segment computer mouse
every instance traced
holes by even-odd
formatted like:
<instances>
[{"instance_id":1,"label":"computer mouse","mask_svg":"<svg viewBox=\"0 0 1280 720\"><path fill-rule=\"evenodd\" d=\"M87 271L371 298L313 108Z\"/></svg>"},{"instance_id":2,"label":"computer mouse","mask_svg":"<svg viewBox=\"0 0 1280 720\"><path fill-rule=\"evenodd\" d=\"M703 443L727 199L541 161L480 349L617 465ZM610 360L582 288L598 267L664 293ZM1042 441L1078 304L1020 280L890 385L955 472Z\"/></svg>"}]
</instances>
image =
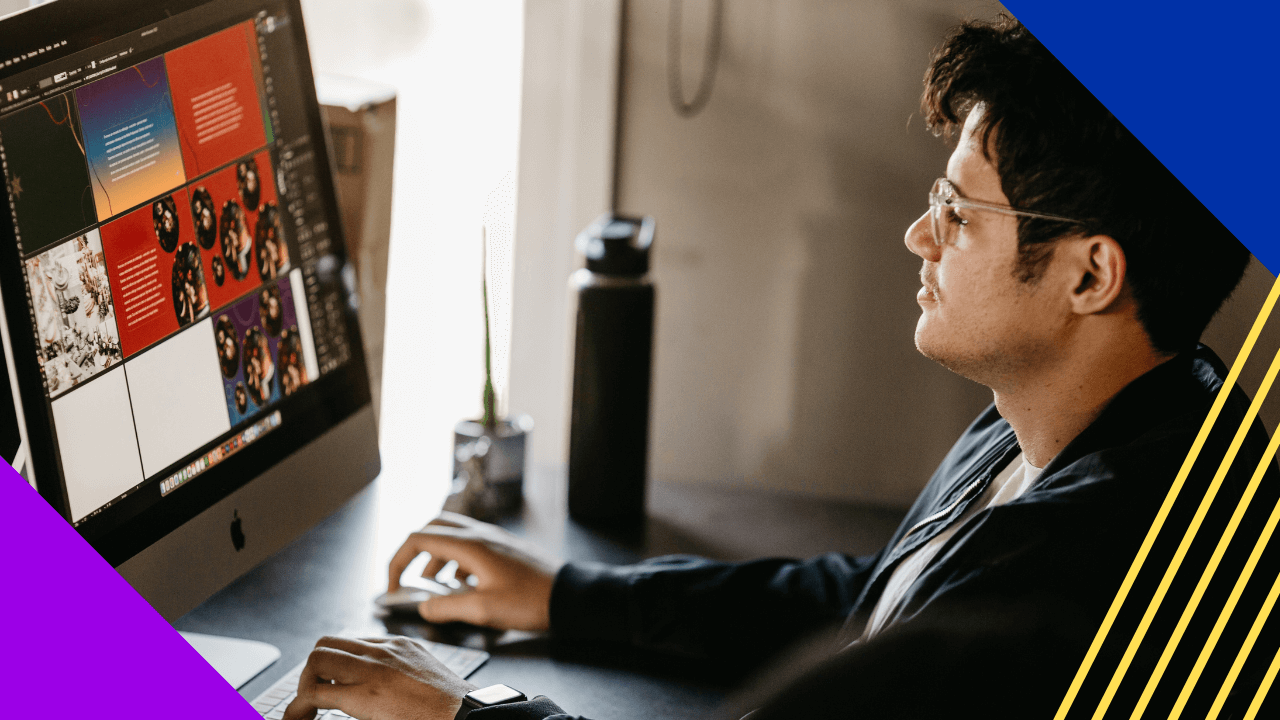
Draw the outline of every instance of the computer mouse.
<instances>
[{"instance_id":1,"label":"computer mouse","mask_svg":"<svg viewBox=\"0 0 1280 720\"><path fill-rule=\"evenodd\" d=\"M396 590L384 593L373 600L376 605L393 613L401 613L416 614L419 604L433 596L444 596L467 591L472 589L465 585L456 589L447 585L426 579L417 579L418 585L411 586L405 585Z\"/></svg>"}]
</instances>

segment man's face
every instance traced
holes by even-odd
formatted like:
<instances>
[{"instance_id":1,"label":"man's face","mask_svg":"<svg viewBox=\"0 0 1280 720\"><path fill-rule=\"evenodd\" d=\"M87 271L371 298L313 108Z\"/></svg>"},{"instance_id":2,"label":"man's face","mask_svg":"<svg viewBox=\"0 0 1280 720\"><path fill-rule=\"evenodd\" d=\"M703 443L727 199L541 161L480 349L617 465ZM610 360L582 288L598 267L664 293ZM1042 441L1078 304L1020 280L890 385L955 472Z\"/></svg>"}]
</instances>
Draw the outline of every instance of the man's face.
<instances>
[{"instance_id":1,"label":"man's face","mask_svg":"<svg viewBox=\"0 0 1280 720\"><path fill-rule=\"evenodd\" d=\"M916 346L921 353L963 376L994 388L1017 382L1035 364L1049 360L1058 334L1070 312L1066 297L1049 290L1057 287L1054 259L1050 259L1036 280L1025 283L1014 276L1017 258L1017 217L981 210L961 209L942 213L943 224L951 222L951 242L941 246L935 243L928 212L916 221L905 234L906 247L923 259L921 274L922 287L916 298L922 309L915 333ZM957 146L948 163L946 176L962 196L975 200L1008 206L996 168L983 156L980 133L974 134L981 107L970 113Z\"/></svg>"}]
</instances>

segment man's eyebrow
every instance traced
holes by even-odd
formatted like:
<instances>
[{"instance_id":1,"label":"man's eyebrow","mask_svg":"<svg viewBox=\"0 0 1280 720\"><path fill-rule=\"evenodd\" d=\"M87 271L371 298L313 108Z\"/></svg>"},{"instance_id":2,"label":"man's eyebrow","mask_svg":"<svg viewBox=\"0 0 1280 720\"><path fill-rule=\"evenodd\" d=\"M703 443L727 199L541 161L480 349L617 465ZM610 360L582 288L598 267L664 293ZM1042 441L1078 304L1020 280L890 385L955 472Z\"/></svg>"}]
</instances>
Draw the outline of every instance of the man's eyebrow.
<instances>
[{"instance_id":1,"label":"man's eyebrow","mask_svg":"<svg viewBox=\"0 0 1280 720\"><path fill-rule=\"evenodd\" d=\"M968 197L961 187L960 183L954 180L949 177L946 177L947 182L952 186L958 196L964 198Z\"/></svg>"}]
</instances>

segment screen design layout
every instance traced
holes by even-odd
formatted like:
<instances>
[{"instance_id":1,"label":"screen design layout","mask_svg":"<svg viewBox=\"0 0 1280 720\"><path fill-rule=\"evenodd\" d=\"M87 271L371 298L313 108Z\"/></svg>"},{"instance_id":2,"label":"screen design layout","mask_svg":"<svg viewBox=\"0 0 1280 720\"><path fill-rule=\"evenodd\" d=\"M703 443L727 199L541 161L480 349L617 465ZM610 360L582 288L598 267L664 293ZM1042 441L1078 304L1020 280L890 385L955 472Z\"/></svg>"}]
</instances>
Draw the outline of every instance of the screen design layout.
<instances>
[{"instance_id":1,"label":"screen design layout","mask_svg":"<svg viewBox=\"0 0 1280 720\"><path fill-rule=\"evenodd\" d=\"M282 210L284 169L278 167L275 133L267 106L257 27L248 20L0 117L7 185L37 336L37 359L50 407L72 523L78 523L235 429L264 421L264 410L315 380L320 374L304 276L294 230L303 224Z\"/></svg>"}]
</instances>

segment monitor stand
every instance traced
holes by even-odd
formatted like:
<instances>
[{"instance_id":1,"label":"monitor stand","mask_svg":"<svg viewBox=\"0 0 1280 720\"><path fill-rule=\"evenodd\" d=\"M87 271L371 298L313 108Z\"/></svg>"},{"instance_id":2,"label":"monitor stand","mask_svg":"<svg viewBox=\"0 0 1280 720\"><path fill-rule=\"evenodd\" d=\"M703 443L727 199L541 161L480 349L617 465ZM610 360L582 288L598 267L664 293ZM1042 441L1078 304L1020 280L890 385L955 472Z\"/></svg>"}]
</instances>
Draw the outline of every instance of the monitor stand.
<instances>
[{"instance_id":1,"label":"monitor stand","mask_svg":"<svg viewBox=\"0 0 1280 720\"><path fill-rule=\"evenodd\" d=\"M180 632L183 638L234 688L239 689L281 657L280 650L269 644L257 641L185 632Z\"/></svg>"}]
</instances>

